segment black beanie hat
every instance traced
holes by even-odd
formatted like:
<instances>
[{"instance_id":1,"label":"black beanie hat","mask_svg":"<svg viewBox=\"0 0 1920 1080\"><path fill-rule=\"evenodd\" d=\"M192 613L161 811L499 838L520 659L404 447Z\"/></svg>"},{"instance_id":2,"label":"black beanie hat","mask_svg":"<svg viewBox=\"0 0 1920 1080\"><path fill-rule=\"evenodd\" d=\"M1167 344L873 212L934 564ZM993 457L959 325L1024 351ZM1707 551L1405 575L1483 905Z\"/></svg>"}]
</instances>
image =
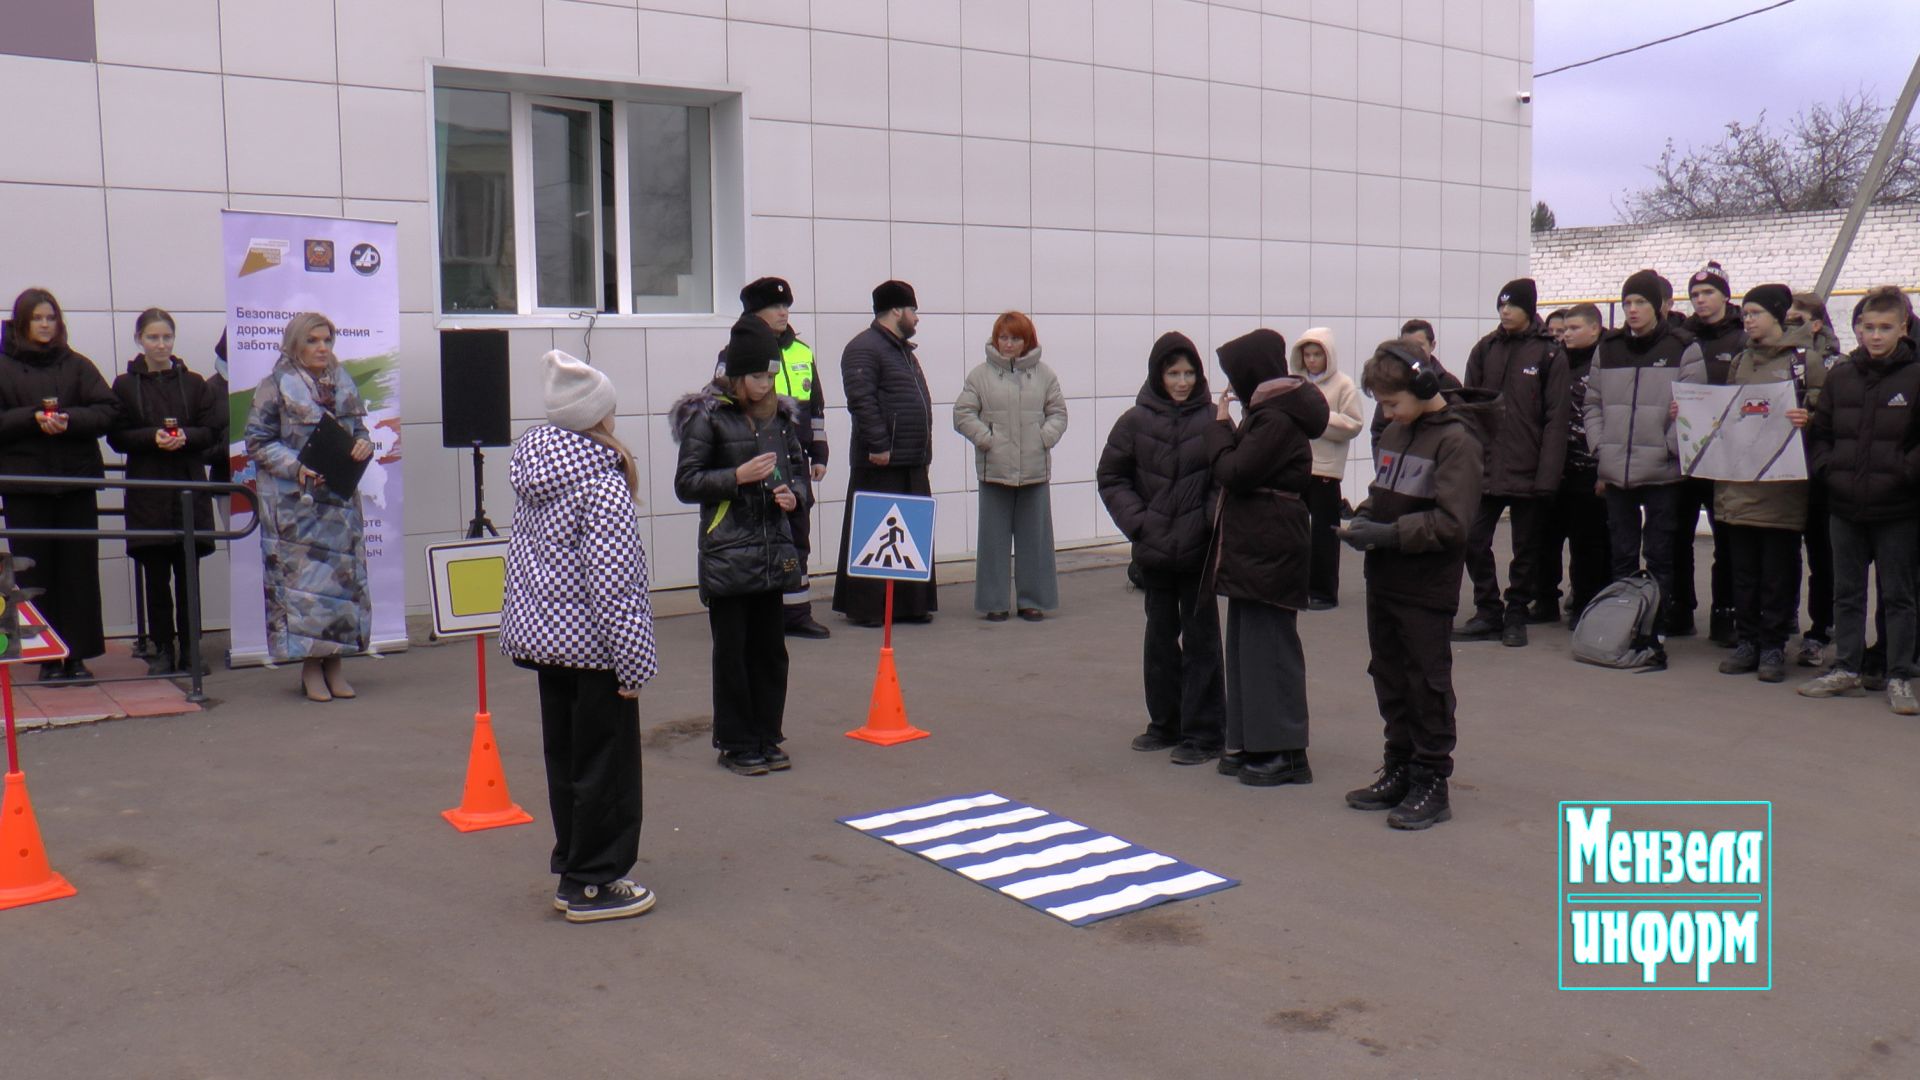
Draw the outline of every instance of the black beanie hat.
<instances>
[{"instance_id":1,"label":"black beanie hat","mask_svg":"<svg viewBox=\"0 0 1920 1080\"><path fill-rule=\"evenodd\" d=\"M733 325L725 354L724 375L728 378L767 373L777 368L781 352L778 337L766 324L757 318L742 318Z\"/></svg>"},{"instance_id":2,"label":"black beanie hat","mask_svg":"<svg viewBox=\"0 0 1920 1080\"><path fill-rule=\"evenodd\" d=\"M1710 261L1689 279L1689 296L1695 286L1705 284L1717 289L1725 297L1731 298L1731 291L1727 274L1717 261Z\"/></svg>"},{"instance_id":3,"label":"black beanie hat","mask_svg":"<svg viewBox=\"0 0 1920 1080\"><path fill-rule=\"evenodd\" d=\"M1518 307L1526 311L1530 319L1537 317L1537 308L1538 298L1536 282L1530 278L1521 278L1509 282L1501 289L1497 302L1496 309L1509 305Z\"/></svg>"},{"instance_id":4,"label":"black beanie hat","mask_svg":"<svg viewBox=\"0 0 1920 1080\"><path fill-rule=\"evenodd\" d=\"M1623 285L1621 294L1623 303L1628 296L1639 296L1657 307L1663 303L1666 296L1663 286L1663 280L1658 273L1650 269L1643 269L1630 276Z\"/></svg>"},{"instance_id":5,"label":"black beanie hat","mask_svg":"<svg viewBox=\"0 0 1920 1080\"><path fill-rule=\"evenodd\" d=\"M917 308L917 301L912 285L898 280L888 280L875 288L872 294L874 313L879 314L898 308Z\"/></svg>"},{"instance_id":6,"label":"black beanie hat","mask_svg":"<svg viewBox=\"0 0 1920 1080\"><path fill-rule=\"evenodd\" d=\"M1262 383L1288 374L1287 345L1283 336L1271 329L1261 328L1231 340L1216 348L1216 354L1235 394L1243 404L1250 403L1253 393Z\"/></svg>"},{"instance_id":7,"label":"black beanie hat","mask_svg":"<svg viewBox=\"0 0 1920 1080\"><path fill-rule=\"evenodd\" d=\"M1784 327L1787 315L1793 303L1793 296L1790 287L1784 284L1771 283L1756 286L1748 290L1742 299L1743 305L1748 303L1757 304L1767 311Z\"/></svg>"},{"instance_id":8,"label":"black beanie hat","mask_svg":"<svg viewBox=\"0 0 1920 1080\"><path fill-rule=\"evenodd\" d=\"M787 280L776 277L762 277L746 285L740 293L743 312L752 313L774 306L792 306L794 301L792 290Z\"/></svg>"}]
</instances>

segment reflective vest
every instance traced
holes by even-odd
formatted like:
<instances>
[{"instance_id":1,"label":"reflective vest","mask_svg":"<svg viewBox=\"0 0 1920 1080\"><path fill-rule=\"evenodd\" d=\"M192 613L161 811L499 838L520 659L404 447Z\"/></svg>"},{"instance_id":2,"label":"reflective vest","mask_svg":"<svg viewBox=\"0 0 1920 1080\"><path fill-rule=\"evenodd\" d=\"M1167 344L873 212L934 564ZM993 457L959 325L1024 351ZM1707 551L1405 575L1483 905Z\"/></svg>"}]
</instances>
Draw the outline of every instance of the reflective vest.
<instances>
[{"instance_id":1,"label":"reflective vest","mask_svg":"<svg viewBox=\"0 0 1920 1080\"><path fill-rule=\"evenodd\" d=\"M778 394L790 397L803 405L811 401L815 375L813 353L808 345L796 338L782 351L781 368L775 377L774 390Z\"/></svg>"}]
</instances>

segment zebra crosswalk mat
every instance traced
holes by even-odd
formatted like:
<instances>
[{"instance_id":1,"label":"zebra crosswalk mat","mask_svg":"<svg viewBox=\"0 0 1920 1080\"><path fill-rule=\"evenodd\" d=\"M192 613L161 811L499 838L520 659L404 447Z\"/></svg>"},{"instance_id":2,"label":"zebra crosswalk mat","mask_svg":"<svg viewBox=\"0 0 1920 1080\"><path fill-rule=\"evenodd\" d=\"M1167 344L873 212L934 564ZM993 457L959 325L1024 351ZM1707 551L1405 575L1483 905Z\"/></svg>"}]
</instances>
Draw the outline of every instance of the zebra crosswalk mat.
<instances>
[{"instance_id":1,"label":"zebra crosswalk mat","mask_svg":"<svg viewBox=\"0 0 1920 1080\"><path fill-rule=\"evenodd\" d=\"M1237 882L1036 807L988 791L841 819L841 823L917 855L955 873L1078 927L1173 900L1197 896L1235 886Z\"/></svg>"}]
</instances>

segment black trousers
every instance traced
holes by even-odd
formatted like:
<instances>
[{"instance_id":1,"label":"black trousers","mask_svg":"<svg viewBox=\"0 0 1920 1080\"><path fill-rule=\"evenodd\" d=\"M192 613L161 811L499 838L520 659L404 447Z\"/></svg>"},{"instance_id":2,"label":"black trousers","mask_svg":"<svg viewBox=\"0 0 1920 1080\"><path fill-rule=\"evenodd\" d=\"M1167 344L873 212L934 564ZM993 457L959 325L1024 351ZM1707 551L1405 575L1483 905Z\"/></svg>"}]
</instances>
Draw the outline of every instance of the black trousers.
<instances>
[{"instance_id":1,"label":"black trousers","mask_svg":"<svg viewBox=\"0 0 1920 1080\"><path fill-rule=\"evenodd\" d=\"M1915 669L1916 621L1916 558L1920 556L1920 522L1912 517L1888 522L1855 523L1837 516L1829 517L1834 562L1836 667L1859 674L1863 667L1865 650L1867 571L1872 565L1878 587L1878 609L1884 616L1879 644L1887 656L1887 675L1891 678L1912 678Z\"/></svg>"},{"instance_id":2,"label":"black trousers","mask_svg":"<svg viewBox=\"0 0 1920 1080\"><path fill-rule=\"evenodd\" d=\"M1732 595L1738 639L1762 649L1783 649L1797 627L1800 586L1800 533L1789 530L1727 524L1723 527L1732 582Z\"/></svg>"},{"instance_id":3,"label":"black trousers","mask_svg":"<svg viewBox=\"0 0 1920 1080\"><path fill-rule=\"evenodd\" d=\"M1532 598L1534 568L1540 545L1543 523L1550 504L1548 499L1491 495L1482 497L1467 542L1466 568L1473 584L1476 616L1500 622L1504 613L1524 613ZM1504 607L1497 577L1493 543L1496 528L1503 509L1511 509L1511 553Z\"/></svg>"},{"instance_id":4,"label":"black trousers","mask_svg":"<svg viewBox=\"0 0 1920 1080\"><path fill-rule=\"evenodd\" d=\"M775 591L738 596L708 598L708 610L712 640L713 746L725 752L754 751L783 742L782 724L787 690L789 661L785 641L781 594Z\"/></svg>"},{"instance_id":5,"label":"black trousers","mask_svg":"<svg viewBox=\"0 0 1920 1080\"><path fill-rule=\"evenodd\" d=\"M1309 723L1304 651L1297 629L1297 611L1256 601L1229 599L1225 644L1227 686L1226 747L1256 753L1304 749L1308 745Z\"/></svg>"},{"instance_id":6,"label":"black trousers","mask_svg":"<svg viewBox=\"0 0 1920 1080\"><path fill-rule=\"evenodd\" d=\"M581 885L602 885L627 875L636 861L642 822L640 744L637 701L619 697L617 677L610 671L541 666L537 670L550 811L556 838L549 868L566 882Z\"/></svg>"},{"instance_id":7,"label":"black trousers","mask_svg":"<svg viewBox=\"0 0 1920 1080\"><path fill-rule=\"evenodd\" d=\"M1305 500L1310 515L1311 527L1309 594L1310 598L1338 603L1340 543L1335 531L1341 523L1341 480L1313 476L1310 481Z\"/></svg>"},{"instance_id":8,"label":"black trousers","mask_svg":"<svg viewBox=\"0 0 1920 1080\"><path fill-rule=\"evenodd\" d=\"M1698 516L1703 511L1708 515L1713 543L1710 573L1710 603L1713 611L1734 607L1731 564L1726 554L1725 528L1714 518L1714 481L1693 478L1682 480L1678 486L1674 546L1674 601L1668 605L1669 615L1680 619L1697 611L1695 550Z\"/></svg>"},{"instance_id":9,"label":"black trousers","mask_svg":"<svg viewBox=\"0 0 1920 1080\"><path fill-rule=\"evenodd\" d=\"M1605 496L1612 557L1611 571L1614 581L1630 576L1644 567L1660 587L1661 601L1658 625L1664 628L1674 589L1674 545L1677 532L1673 522L1679 499L1678 483L1628 489L1608 487Z\"/></svg>"},{"instance_id":10,"label":"black trousers","mask_svg":"<svg viewBox=\"0 0 1920 1080\"><path fill-rule=\"evenodd\" d=\"M193 638L193 628L189 625L190 603L184 551L176 546L142 548L131 551L130 555L140 565L147 616L147 631L152 642L164 650L179 644L183 649ZM179 658L184 663L188 657L183 650Z\"/></svg>"},{"instance_id":11,"label":"black trousers","mask_svg":"<svg viewBox=\"0 0 1920 1080\"><path fill-rule=\"evenodd\" d=\"M34 567L15 575L20 586L46 590L34 603L77 659L93 659L105 652L99 571L99 545L97 540L16 538L6 541L12 554L34 560ZM99 521L95 492L89 490L56 494L7 494L4 498L4 521L11 528L98 529Z\"/></svg>"},{"instance_id":12,"label":"black trousers","mask_svg":"<svg viewBox=\"0 0 1920 1080\"><path fill-rule=\"evenodd\" d=\"M1451 677L1453 656L1450 640L1452 613L1384 601L1369 593L1366 610L1371 659L1368 667L1384 726L1386 764L1414 764L1446 777L1452 775L1456 733L1455 696Z\"/></svg>"},{"instance_id":13,"label":"black trousers","mask_svg":"<svg viewBox=\"0 0 1920 1080\"><path fill-rule=\"evenodd\" d=\"M1209 749L1222 746L1226 696L1217 598L1210 592L1201 592L1201 575L1197 573L1168 576L1165 588L1151 584L1144 589L1146 620L1143 660L1148 731L1169 740L1179 740Z\"/></svg>"},{"instance_id":14,"label":"black trousers","mask_svg":"<svg viewBox=\"0 0 1920 1080\"><path fill-rule=\"evenodd\" d=\"M1559 605L1561 594L1563 549L1566 553L1566 573L1569 586L1569 610L1576 616L1610 580L1611 549L1605 499L1595 491L1596 475L1588 471L1571 471L1564 475L1543 522L1534 598L1535 605Z\"/></svg>"},{"instance_id":15,"label":"black trousers","mask_svg":"<svg viewBox=\"0 0 1920 1080\"><path fill-rule=\"evenodd\" d=\"M1804 538L1807 573L1806 604L1808 624L1806 636L1817 641L1830 642L1833 636L1834 606L1834 568L1829 515L1829 499L1825 485L1816 483L1809 486L1808 520Z\"/></svg>"}]
</instances>

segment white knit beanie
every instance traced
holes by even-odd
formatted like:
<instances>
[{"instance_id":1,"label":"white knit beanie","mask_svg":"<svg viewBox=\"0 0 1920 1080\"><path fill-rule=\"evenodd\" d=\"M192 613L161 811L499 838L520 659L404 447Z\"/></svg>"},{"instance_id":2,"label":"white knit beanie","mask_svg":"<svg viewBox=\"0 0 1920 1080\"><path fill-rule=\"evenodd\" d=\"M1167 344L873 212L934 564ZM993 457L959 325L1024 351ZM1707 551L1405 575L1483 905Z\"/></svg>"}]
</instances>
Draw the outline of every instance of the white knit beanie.
<instances>
[{"instance_id":1,"label":"white knit beanie","mask_svg":"<svg viewBox=\"0 0 1920 1080\"><path fill-rule=\"evenodd\" d=\"M548 420L560 428L581 431L594 427L617 410L617 393L608 375L562 351L552 350L543 355L545 366L545 406Z\"/></svg>"}]
</instances>

